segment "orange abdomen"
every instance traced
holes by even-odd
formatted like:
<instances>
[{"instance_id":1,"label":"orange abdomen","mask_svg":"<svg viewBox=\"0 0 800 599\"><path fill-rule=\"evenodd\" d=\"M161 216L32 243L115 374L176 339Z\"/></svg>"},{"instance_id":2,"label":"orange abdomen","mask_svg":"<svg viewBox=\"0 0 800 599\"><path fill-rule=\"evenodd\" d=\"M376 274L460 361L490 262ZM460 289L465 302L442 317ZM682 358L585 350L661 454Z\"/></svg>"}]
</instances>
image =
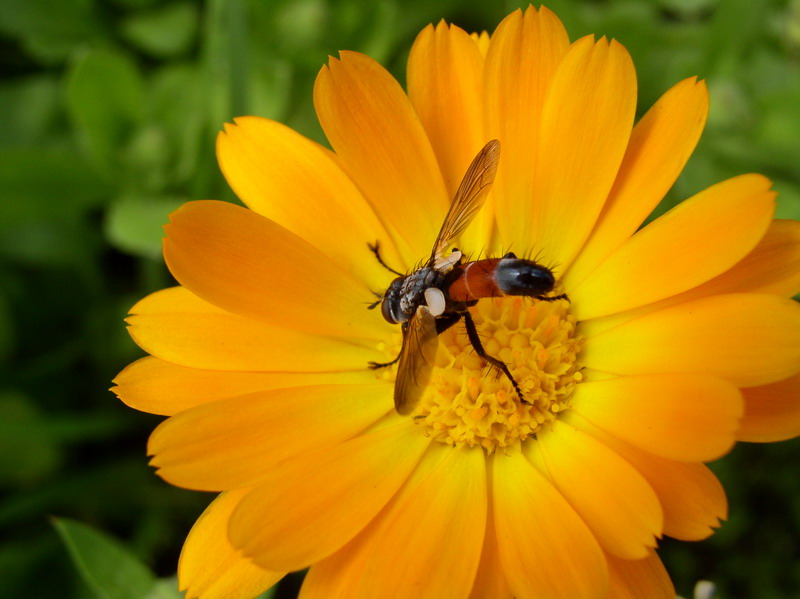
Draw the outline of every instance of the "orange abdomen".
<instances>
[{"instance_id":1,"label":"orange abdomen","mask_svg":"<svg viewBox=\"0 0 800 599\"><path fill-rule=\"evenodd\" d=\"M488 258L456 266L447 277L451 282L447 290L450 299L457 302L466 302L477 299L501 296L503 293L498 286L495 275L496 267L502 258Z\"/></svg>"}]
</instances>

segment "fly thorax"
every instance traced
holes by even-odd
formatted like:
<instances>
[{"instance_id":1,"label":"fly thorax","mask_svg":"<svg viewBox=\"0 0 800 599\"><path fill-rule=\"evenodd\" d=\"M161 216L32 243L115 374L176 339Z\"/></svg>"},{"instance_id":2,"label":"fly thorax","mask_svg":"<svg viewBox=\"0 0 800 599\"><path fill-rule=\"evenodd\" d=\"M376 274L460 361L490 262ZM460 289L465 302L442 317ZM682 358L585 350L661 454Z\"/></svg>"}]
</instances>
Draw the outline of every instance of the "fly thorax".
<instances>
[{"instance_id":1,"label":"fly thorax","mask_svg":"<svg viewBox=\"0 0 800 599\"><path fill-rule=\"evenodd\" d=\"M431 287L437 287L441 285L444 278L442 274L430 267L424 267L414 272L405 278L401 287L399 297L399 302L400 310L405 314L407 319L414 315L419 305L426 304L425 297L425 290Z\"/></svg>"}]
</instances>

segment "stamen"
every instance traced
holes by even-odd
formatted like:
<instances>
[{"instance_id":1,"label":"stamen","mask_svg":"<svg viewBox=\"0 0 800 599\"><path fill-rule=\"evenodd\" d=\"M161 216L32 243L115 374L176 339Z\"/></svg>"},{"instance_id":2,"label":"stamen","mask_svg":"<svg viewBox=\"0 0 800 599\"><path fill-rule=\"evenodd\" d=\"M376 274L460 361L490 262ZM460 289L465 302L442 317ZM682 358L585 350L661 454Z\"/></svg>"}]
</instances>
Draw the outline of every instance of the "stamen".
<instances>
[{"instance_id":1,"label":"stamen","mask_svg":"<svg viewBox=\"0 0 800 599\"><path fill-rule=\"evenodd\" d=\"M507 377L476 355L460 322L440 335L436 366L428 386L412 416L425 434L447 445L481 447L488 453L531 438L544 426L570 407L573 390L581 378L578 356L581 344L574 317L569 314L569 302L543 302L520 297L506 297L480 301L471 312L486 352L505 362L529 405L521 402Z\"/></svg>"}]
</instances>

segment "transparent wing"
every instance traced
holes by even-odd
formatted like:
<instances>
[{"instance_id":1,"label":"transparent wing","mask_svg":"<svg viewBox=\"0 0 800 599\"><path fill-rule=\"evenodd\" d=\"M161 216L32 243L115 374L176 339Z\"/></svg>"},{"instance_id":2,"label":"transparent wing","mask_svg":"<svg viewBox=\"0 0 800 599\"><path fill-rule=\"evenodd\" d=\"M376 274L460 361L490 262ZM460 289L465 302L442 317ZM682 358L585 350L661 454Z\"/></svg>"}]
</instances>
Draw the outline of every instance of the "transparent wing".
<instances>
[{"instance_id":1,"label":"transparent wing","mask_svg":"<svg viewBox=\"0 0 800 599\"><path fill-rule=\"evenodd\" d=\"M403 338L394 392L395 410L402 415L410 414L416 406L430 378L438 345L436 327L436 320L425 305L421 305L409 322Z\"/></svg>"},{"instance_id":2,"label":"transparent wing","mask_svg":"<svg viewBox=\"0 0 800 599\"><path fill-rule=\"evenodd\" d=\"M482 207L490 187L494 180L498 166L500 151L500 143L496 140L490 140L477 155L470 165L455 195L435 242L430 260L431 264L442 257L443 252L447 249L449 242L459 236L478 213Z\"/></svg>"}]
</instances>

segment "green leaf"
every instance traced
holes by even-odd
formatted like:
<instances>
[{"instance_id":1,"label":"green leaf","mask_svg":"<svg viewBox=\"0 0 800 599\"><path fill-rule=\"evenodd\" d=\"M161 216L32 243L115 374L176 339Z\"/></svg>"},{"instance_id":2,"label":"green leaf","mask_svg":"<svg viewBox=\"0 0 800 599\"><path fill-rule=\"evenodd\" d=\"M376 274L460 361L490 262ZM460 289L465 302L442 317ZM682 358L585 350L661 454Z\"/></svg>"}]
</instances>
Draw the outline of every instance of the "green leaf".
<instances>
[{"instance_id":1,"label":"green leaf","mask_svg":"<svg viewBox=\"0 0 800 599\"><path fill-rule=\"evenodd\" d=\"M0 32L19 39L30 54L47 63L63 61L77 44L93 38L104 36L105 32L94 11L94 2L87 0L3 0L0 4Z\"/></svg>"},{"instance_id":2,"label":"green leaf","mask_svg":"<svg viewBox=\"0 0 800 599\"><path fill-rule=\"evenodd\" d=\"M195 5L187 2L176 2L138 13L134 14L126 19L122 24L122 33L125 38L138 47L149 54L156 57L172 57L185 53L190 49L196 38L198 21L198 15Z\"/></svg>"},{"instance_id":3,"label":"green leaf","mask_svg":"<svg viewBox=\"0 0 800 599\"><path fill-rule=\"evenodd\" d=\"M186 198L164 197L144 197L128 195L120 198L111 205L105 225L105 232L108 242L124 252L157 260L161 253L162 228L168 221L168 215L184 203Z\"/></svg>"},{"instance_id":4,"label":"green leaf","mask_svg":"<svg viewBox=\"0 0 800 599\"><path fill-rule=\"evenodd\" d=\"M144 108L144 88L141 76L135 63L126 55L105 50L94 50L84 55L73 67L68 75L67 101L70 114L79 135L97 166L109 177L117 177L122 169L119 149L125 146L143 120Z\"/></svg>"},{"instance_id":5,"label":"green leaf","mask_svg":"<svg viewBox=\"0 0 800 599\"><path fill-rule=\"evenodd\" d=\"M170 64L153 73L150 82L148 97L148 116L164 131L165 143L172 151L170 155L169 174L173 185L186 182L196 175L197 164L203 142L212 142L206 126L205 97L202 77L197 67L183 64ZM214 123L214 127L219 127L220 123Z\"/></svg>"},{"instance_id":6,"label":"green leaf","mask_svg":"<svg viewBox=\"0 0 800 599\"><path fill-rule=\"evenodd\" d=\"M83 579L99 599L143 599L153 592L156 584L156 579L152 572L115 539L85 524L67 518L54 518L53 524L67 548L74 563Z\"/></svg>"},{"instance_id":7,"label":"green leaf","mask_svg":"<svg viewBox=\"0 0 800 599\"><path fill-rule=\"evenodd\" d=\"M56 120L59 98L58 84L55 76L47 74L45 75L35 75L4 82L0 85L0 106L3 106L4 117L0 122L0 144L5 146L33 145L45 141L50 128Z\"/></svg>"},{"instance_id":8,"label":"green leaf","mask_svg":"<svg viewBox=\"0 0 800 599\"><path fill-rule=\"evenodd\" d=\"M180 599L185 595L178 590L177 577L158 580L154 588L144 599Z\"/></svg>"},{"instance_id":9,"label":"green leaf","mask_svg":"<svg viewBox=\"0 0 800 599\"><path fill-rule=\"evenodd\" d=\"M15 392L0 392L0 482L5 486L10 483L27 484L35 483L54 471L62 462L59 446L36 405L30 398Z\"/></svg>"},{"instance_id":10,"label":"green leaf","mask_svg":"<svg viewBox=\"0 0 800 599\"><path fill-rule=\"evenodd\" d=\"M102 181L78 153L61 150L50 150L38 148L0 149L0 232L16 228L20 225L43 221L71 219L104 201L111 191L111 187Z\"/></svg>"},{"instance_id":11,"label":"green leaf","mask_svg":"<svg viewBox=\"0 0 800 599\"><path fill-rule=\"evenodd\" d=\"M0 236L0 257L14 263L35 266L79 266L94 265L98 251L96 233L90 223L74 218L69 219L26 222L18 226L4 230Z\"/></svg>"}]
</instances>

